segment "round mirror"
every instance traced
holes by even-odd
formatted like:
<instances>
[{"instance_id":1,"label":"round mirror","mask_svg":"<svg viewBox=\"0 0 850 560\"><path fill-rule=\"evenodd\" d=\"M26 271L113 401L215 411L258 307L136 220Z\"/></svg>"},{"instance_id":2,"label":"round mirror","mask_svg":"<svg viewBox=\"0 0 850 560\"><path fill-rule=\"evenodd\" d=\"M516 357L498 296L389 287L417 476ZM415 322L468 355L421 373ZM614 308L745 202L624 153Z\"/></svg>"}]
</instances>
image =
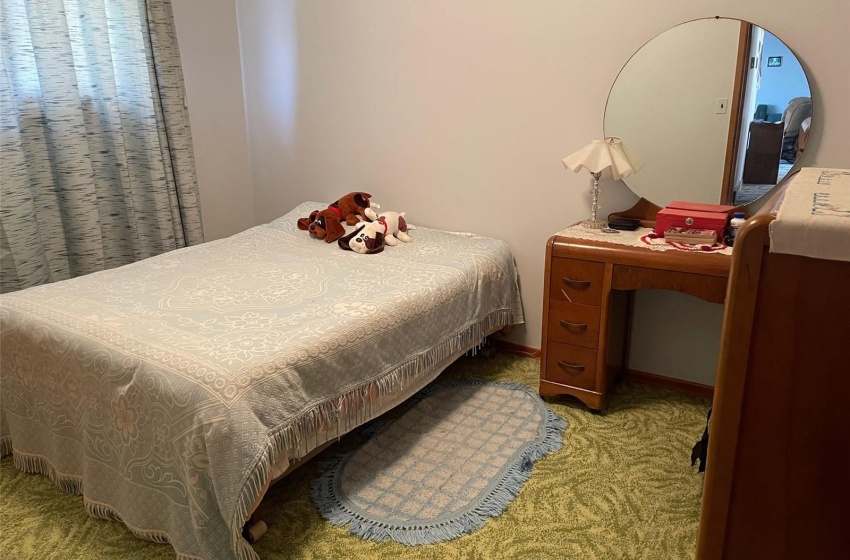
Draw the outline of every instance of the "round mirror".
<instances>
[{"instance_id":1,"label":"round mirror","mask_svg":"<svg viewBox=\"0 0 850 560\"><path fill-rule=\"evenodd\" d=\"M635 53L620 72L609 94L604 119L604 136L616 136L646 164L640 171L624 180L634 193L659 206L664 206L674 200L742 205L749 203L765 194L793 168L805 144L811 124L812 107L811 90L805 72L793 52L780 40L765 30L748 22L724 18L707 18L684 23L657 36Z\"/></svg>"}]
</instances>

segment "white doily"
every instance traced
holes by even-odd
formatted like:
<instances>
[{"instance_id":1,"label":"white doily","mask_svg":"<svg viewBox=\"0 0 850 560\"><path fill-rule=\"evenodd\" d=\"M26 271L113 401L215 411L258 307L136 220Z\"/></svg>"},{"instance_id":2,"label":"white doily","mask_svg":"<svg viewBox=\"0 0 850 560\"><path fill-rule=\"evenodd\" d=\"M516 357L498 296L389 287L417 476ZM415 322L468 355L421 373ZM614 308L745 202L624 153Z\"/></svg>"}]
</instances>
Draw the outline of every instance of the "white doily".
<instances>
[{"instance_id":1,"label":"white doily","mask_svg":"<svg viewBox=\"0 0 850 560\"><path fill-rule=\"evenodd\" d=\"M587 229L578 224L560 231L555 235L580 239L591 240L642 248L658 251L666 251L670 250L693 253L718 254L732 255L732 247L719 242L712 245L688 245L677 243L668 243L662 238L654 238L653 229L641 227L634 231L619 230L619 234L605 233L600 230Z\"/></svg>"}]
</instances>

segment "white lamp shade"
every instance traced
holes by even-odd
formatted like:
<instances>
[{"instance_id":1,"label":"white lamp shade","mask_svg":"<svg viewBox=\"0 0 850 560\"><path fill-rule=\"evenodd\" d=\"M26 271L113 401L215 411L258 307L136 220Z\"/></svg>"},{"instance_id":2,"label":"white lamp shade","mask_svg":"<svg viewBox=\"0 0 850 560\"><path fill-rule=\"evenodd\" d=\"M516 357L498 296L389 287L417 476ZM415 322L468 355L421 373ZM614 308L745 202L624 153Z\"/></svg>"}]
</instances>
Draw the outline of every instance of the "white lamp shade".
<instances>
[{"instance_id":1,"label":"white lamp shade","mask_svg":"<svg viewBox=\"0 0 850 560\"><path fill-rule=\"evenodd\" d=\"M628 151L619 138L611 137L602 140L594 140L588 145L562 160L565 167L575 172L583 168L593 173L599 173L604 176L610 176L616 180L626 177L638 171L645 164L636 155Z\"/></svg>"}]
</instances>

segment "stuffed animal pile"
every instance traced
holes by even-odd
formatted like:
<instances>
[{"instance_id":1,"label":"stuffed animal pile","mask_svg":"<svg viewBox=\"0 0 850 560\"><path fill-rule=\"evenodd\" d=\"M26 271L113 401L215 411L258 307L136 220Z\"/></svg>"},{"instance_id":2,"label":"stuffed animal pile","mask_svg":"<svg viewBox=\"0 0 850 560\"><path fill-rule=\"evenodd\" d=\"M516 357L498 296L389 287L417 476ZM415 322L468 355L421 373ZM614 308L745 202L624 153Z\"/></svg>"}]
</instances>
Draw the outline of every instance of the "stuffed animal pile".
<instances>
[{"instance_id":1,"label":"stuffed animal pile","mask_svg":"<svg viewBox=\"0 0 850 560\"><path fill-rule=\"evenodd\" d=\"M351 192L330 205L326 209L313 211L309 217L298 219L298 228L309 232L310 236L330 243L336 240L341 248L363 254L372 254L382 252L385 246L396 246L400 240L405 243L411 242L404 212L384 212L378 215L371 207L370 194L362 192ZM349 226L354 226L361 222L365 222L346 236L343 222Z\"/></svg>"}]
</instances>

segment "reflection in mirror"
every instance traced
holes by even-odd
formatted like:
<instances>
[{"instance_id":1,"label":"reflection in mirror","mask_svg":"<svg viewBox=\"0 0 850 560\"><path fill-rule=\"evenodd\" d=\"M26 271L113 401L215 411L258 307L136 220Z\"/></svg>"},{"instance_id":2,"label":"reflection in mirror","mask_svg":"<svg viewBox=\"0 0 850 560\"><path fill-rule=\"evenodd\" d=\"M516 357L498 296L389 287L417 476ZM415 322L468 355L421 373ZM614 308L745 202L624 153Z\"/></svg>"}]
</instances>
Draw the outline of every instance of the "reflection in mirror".
<instances>
[{"instance_id":1,"label":"reflection in mirror","mask_svg":"<svg viewBox=\"0 0 850 560\"><path fill-rule=\"evenodd\" d=\"M765 194L791 170L805 144L811 124L812 104L809 83L797 58L784 43L760 27L736 19L709 18L684 23L655 37L634 54L621 71L610 92L605 112L604 131L605 136L618 136L647 164L641 172L624 180L633 192L662 207L675 199L699 202L746 204Z\"/></svg>"}]
</instances>

